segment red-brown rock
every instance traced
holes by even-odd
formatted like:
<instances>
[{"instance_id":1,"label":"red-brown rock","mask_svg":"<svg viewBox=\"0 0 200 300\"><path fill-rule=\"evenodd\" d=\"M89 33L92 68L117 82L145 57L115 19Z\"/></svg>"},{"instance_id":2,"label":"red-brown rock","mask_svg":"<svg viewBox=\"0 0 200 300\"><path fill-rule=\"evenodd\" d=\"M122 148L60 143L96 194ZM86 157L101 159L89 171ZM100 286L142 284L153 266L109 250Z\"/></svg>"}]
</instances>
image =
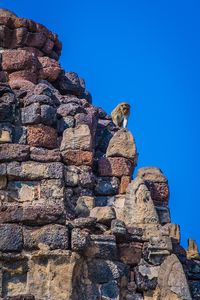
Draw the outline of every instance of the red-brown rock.
<instances>
[{"instance_id":1,"label":"red-brown rock","mask_svg":"<svg viewBox=\"0 0 200 300\"><path fill-rule=\"evenodd\" d=\"M29 145L37 147L42 147L50 149L57 148L57 134L55 129L51 127L43 125L44 124L38 124L40 125L29 126L27 132L28 132L27 141Z\"/></svg>"},{"instance_id":2,"label":"red-brown rock","mask_svg":"<svg viewBox=\"0 0 200 300\"><path fill-rule=\"evenodd\" d=\"M134 167L131 161L125 158L121 157L116 157L112 158L110 157L108 158L103 158L99 160L98 164L98 168L100 176L112 176L121 177L125 175L126 176L131 176L133 171L133 167Z\"/></svg>"},{"instance_id":3,"label":"red-brown rock","mask_svg":"<svg viewBox=\"0 0 200 300\"><path fill-rule=\"evenodd\" d=\"M83 165L92 166L93 162L93 152L88 151L76 150L66 150L61 152L63 160L67 165L74 165L78 166Z\"/></svg>"},{"instance_id":4,"label":"red-brown rock","mask_svg":"<svg viewBox=\"0 0 200 300\"><path fill-rule=\"evenodd\" d=\"M131 181L131 177L129 176L122 176L121 180L119 193L121 194L125 194L126 192L126 190L128 186Z\"/></svg>"},{"instance_id":5,"label":"red-brown rock","mask_svg":"<svg viewBox=\"0 0 200 300\"><path fill-rule=\"evenodd\" d=\"M3 70L5 70L11 72L22 70L30 70L34 71L36 70L38 65L38 61L36 57L31 52L24 50L7 50L2 53L2 66Z\"/></svg>"},{"instance_id":6,"label":"red-brown rock","mask_svg":"<svg viewBox=\"0 0 200 300\"><path fill-rule=\"evenodd\" d=\"M61 71L61 69L59 63L55 60L48 57L39 57L38 59L40 63L39 76L40 79L44 79L49 81L51 82L56 80L59 75Z\"/></svg>"}]
</instances>

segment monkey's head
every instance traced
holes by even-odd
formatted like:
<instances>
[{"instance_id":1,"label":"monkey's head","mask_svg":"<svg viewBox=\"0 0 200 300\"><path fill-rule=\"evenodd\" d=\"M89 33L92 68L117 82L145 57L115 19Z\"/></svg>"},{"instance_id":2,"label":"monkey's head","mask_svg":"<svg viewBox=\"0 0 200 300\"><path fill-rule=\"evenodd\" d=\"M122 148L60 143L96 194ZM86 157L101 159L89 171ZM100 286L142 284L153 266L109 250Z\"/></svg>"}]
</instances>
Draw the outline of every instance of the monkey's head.
<instances>
[{"instance_id":1,"label":"monkey's head","mask_svg":"<svg viewBox=\"0 0 200 300\"><path fill-rule=\"evenodd\" d=\"M0 9L0 17L6 17L4 16L11 17L17 17L17 15L11 11L7 9L1 8Z\"/></svg>"},{"instance_id":2,"label":"monkey's head","mask_svg":"<svg viewBox=\"0 0 200 300\"><path fill-rule=\"evenodd\" d=\"M120 105L120 107L122 111L122 112L124 115L128 115L130 111L130 105L128 103L124 102L123 101Z\"/></svg>"}]
</instances>

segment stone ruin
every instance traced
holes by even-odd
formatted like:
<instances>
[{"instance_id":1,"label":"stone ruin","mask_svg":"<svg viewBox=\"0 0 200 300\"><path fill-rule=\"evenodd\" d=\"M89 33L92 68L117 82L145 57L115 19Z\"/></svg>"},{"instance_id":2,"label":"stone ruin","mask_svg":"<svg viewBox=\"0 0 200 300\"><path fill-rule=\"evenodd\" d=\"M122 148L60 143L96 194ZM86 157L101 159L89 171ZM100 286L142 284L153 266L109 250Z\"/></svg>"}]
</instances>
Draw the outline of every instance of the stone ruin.
<instances>
[{"instance_id":1,"label":"stone ruin","mask_svg":"<svg viewBox=\"0 0 200 300\"><path fill-rule=\"evenodd\" d=\"M189 247L187 251L180 246L180 232L179 225L171 224L168 205L169 191L167 179L159 168L149 167L139 169L136 176L132 177L137 161L137 152L134 138L128 130L116 128L108 114L102 109L93 105L90 93L86 90L85 83L75 72L64 72L58 61L61 51L61 43L56 35L43 26L30 20L19 18L14 14L0 11L0 244L0 299L15 300L141 300L179 300L200 299L200 258L196 243L189 239Z\"/></svg>"}]
</instances>

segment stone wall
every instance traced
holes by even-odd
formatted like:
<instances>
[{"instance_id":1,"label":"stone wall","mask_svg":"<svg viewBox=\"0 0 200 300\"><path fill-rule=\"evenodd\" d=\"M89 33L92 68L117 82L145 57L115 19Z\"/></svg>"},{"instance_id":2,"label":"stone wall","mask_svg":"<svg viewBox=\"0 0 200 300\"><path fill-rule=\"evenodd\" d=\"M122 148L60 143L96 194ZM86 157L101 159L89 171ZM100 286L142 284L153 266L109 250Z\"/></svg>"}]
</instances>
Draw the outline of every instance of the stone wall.
<instances>
[{"instance_id":1,"label":"stone wall","mask_svg":"<svg viewBox=\"0 0 200 300\"><path fill-rule=\"evenodd\" d=\"M61 48L61 44L56 35L43 26L32 21L20 18L11 13L0 11L0 243L0 299L31 300L110 300L147 300L200 299L200 264L198 250L194 241L190 240L187 253L180 245L180 230L178 225L170 223L170 214L168 206L169 190L167 179L159 168L151 167L139 169L136 176L132 177L137 161L137 152L134 138L128 130L116 128L108 114L100 108L93 105L91 95L86 89L84 81L75 72L65 72L58 63Z\"/></svg>"}]
</instances>

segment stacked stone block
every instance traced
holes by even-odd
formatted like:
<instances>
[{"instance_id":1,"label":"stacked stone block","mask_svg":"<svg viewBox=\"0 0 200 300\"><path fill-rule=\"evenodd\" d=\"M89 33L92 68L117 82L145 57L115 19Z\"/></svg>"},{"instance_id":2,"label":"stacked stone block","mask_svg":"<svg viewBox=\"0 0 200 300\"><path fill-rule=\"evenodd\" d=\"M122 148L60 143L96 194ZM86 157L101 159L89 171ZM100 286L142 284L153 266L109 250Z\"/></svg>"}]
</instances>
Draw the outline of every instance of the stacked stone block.
<instances>
[{"instance_id":1,"label":"stacked stone block","mask_svg":"<svg viewBox=\"0 0 200 300\"><path fill-rule=\"evenodd\" d=\"M190 240L188 253L180 246L180 233L178 225L170 223L170 215L168 206L169 192L168 181L159 168L151 167L139 169L134 179L133 172L137 164L137 152L134 138L128 130L116 128L109 115L100 108L91 104L91 97L85 87L84 81L74 72L64 72L58 63L61 48L61 44L56 36L43 26L32 21L20 18L11 13L0 11L1 80L0 85L0 272L0 299L30 300L105 299L135 300L166 299L200 299L200 270L198 249L194 241Z\"/></svg>"}]
</instances>

